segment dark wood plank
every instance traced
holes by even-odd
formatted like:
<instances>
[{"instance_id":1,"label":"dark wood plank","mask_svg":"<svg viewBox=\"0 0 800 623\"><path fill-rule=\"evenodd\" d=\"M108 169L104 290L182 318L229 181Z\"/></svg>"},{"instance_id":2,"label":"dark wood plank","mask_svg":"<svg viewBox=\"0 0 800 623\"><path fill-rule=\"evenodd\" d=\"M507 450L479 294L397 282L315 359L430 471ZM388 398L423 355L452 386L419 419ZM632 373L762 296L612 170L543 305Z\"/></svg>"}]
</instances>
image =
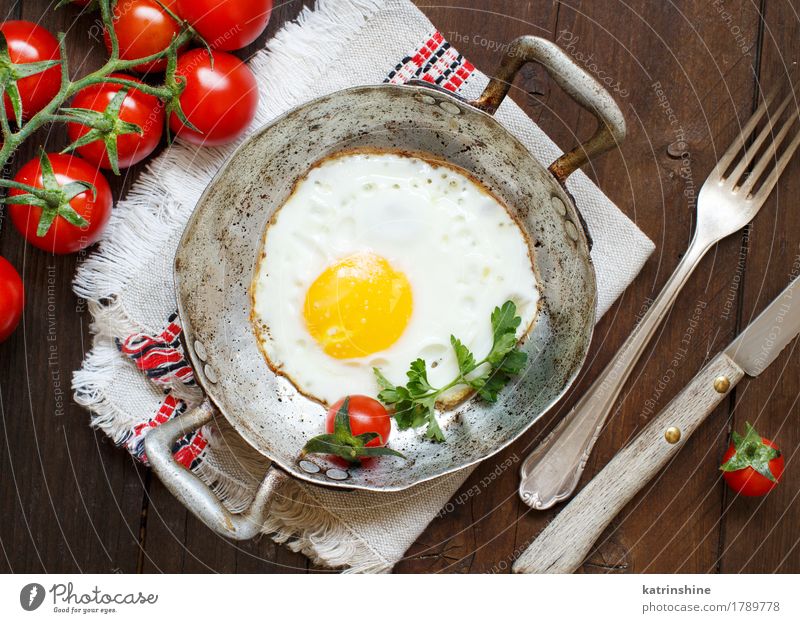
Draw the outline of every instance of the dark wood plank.
<instances>
[{"instance_id":1,"label":"dark wood plank","mask_svg":"<svg viewBox=\"0 0 800 623\"><path fill-rule=\"evenodd\" d=\"M19 571L136 571L140 568L160 571L234 569L238 549L229 545L212 550L203 568L201 555L188 554L188 562L176 557L155 561L138 547L145 534L140 524L143 506L147 509L145 470L133 465L129 457L87 426L88 414L71 401L70 378L91 345L88 329L89 316L70 290L77 257L51 257L25 245L14 229L7 225L0 232L0 250L22 273L28 297L23 328L0 347L0 391L4 442L1 446L0 506L7 514L0 532L3 554L0 558L0 569ZM67 31L72 75L84 73L99 65L104 54L102 42L91 36L96 18L93 14L80 17L72 6L54 13L48 1L32 0L25 3L0 2L0 14L39 22L53 31ZM56 151L66 144L66 134L61 126L40 133L19 151L12 170L35 155L37 141ZM308 2L293 1L277 6L267 33L240 54L244 59L288 20L293 19ZM278 553L277 546L261 543L261 560L280 559L285 566L306 569L306 558L287 551ZM117 198L133 183L144 164L125 171L120 179L108 178ZM164 515L185 528L190 521L185 510L170 496ZM190 532L191 549L205 553L209 548L200 538L206 535L198 529ZM155 530L148 542L152 551L170 552ZM53 384L57 374L64 395L55 398ZM48 363L50 345L56 344L58 358ZM46 340L50 322L55 326L55 341ZM52 277L53 291L48 293L48 277Z\"/></svg>"},{"instance_id":2,"label":"dark wood plank","mask_svg":"<svg viewBox=\"0 0 800 623\"><path fill-rule=\"evenodd\" d=\"M782 354L769 370L756 379L744 381L736 390L736 405L730 420L730 427L740 432L749 421L765 436L775 439L785 452L786 476L778 488L763 499L738 498L726 489L720 557L720 570L732 573L757 573L790 572L800 568L800 537L796 528L800 522L800 482L795 475L800 441L800 422L798 412L800 348L796 342ZM800 275L800 218L795 199L800 191L800 159L795 158L785 172L778 188L755 220L748 243L746 261L747 269L742 288L743 296L739 326L743 327L786 286L790 278ZM796 73L787 76L786 59L796 59L800 51L800 35L795 17L799 3L780 0L766 4L764 38L760 70L762 84L768 89L772 85L798 79Z\"/></svg>"},{"instance_id":3,"label":"dark wood plank","mask_svg":"<svg viewBox=\"0 0 800 623\"><path fill-rule=\"evenodd\" d=\"M71 401L70 378L90 346L88 331L89 316L70 290L77 257L53 257L27 246L14 229L6 225L0 233L1 252L21 271L26 290L27 301L22 329L0 347L0 390L2 394L3 436L2 478L0 482L0 503L6 517L0 528L0 538L6 551L11 551L9 571L92 572L135 571L139 548L141 487L136 484L144 473L102 436L89 430L87 413ZM27 3L23 5L1 2L0 13L39 22L53 31L68 30L75 19L73 10L45 11L46 2ZM14 165L23 164L36 153L35 141L45 141L54 148L64 145L65 134L61 128L50 136L43 132L20 150ZM84 36L71 38L70 57L79 64L86 58L96 63L95 45ZM74 29L87 32L91 18L80 19Z\"/></svg>"},{"instance_id":4,"label":"dark wood plank","mask_svg":"<svg viewBox=\"0 0 800 623\"><path fill-rule=\"evenodd\" d=\"M633 3L614 11L610 2L566 2L560 10L559 35L566 29L587 54L594 51L599 67L612 71L631 93L622 101L629 123L629 136L621 153L602 159L594 169L602 187L657 244L657 251L631 289L599 326L594 346L598 355L586 374L591 379L628 334L645 301L656 296L689 243L694 213L686 196L696 193L716 160L715 153L728 144L737 130L725 122L735 116L749 116L752 95L752 60L734 49L728 25L705 3ZM583 570L590 571L680 572L706 571L716 557L721 488L715 486L717 457L721 443L712 425L702 428L686 446L680 458L650 488L623 511ZM608 423L589 463L584 483L694 375L708 356L734 336L735 316L722 317L731 265L735 267L741 238L734 235L702 263L627 386L624 401ZM749 40L755 41L759 20L750 2L726 2L726 6ZM529 512L520 522L521 541L529 539L544 523ZM652 85L659 81L677 122L671 123ZM686 141L689 159L674 158L676 138ZM675 133L684 127L685 138Z\"/></svg>"}]
</instances>

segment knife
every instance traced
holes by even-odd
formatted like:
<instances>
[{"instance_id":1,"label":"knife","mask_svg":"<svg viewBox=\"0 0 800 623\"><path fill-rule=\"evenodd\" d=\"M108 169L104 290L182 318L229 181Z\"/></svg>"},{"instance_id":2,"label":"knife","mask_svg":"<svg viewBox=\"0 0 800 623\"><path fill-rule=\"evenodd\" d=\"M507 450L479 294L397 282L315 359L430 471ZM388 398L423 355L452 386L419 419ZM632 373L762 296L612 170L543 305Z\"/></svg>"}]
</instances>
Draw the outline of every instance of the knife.
<instances>
[{"instance_id":1,"label":"knife","mask_svg":"<svg viewBox=\"0 0 800 623\"><path fill-rule=\"evenodd\" d=\"M514 563L513 571L517 573L566 573L574 571L583 563L594 544L611 521L630 501L679 451L699 425L706 419L745 375L755 377L765 370L800 332L800 277L797 277L727 348L703 368L694 378L648 425L609 462L557 516Z\"/></svg>"}]
</instances>

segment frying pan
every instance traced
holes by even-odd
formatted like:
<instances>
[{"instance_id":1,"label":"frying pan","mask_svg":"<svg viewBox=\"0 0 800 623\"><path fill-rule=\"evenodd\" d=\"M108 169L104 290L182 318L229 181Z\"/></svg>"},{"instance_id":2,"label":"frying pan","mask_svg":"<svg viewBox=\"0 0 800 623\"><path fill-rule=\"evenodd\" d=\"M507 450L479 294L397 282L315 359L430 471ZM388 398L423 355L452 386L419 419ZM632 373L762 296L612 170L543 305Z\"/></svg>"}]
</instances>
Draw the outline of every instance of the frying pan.
<instances>
[{"instance_id":1,"label":"frying pan","mask_svg":"<svg viewBox=\"0 0 800 623\"><path fill-rule=\"evenodd\" d=\"M622 113L607 92L552 42L531 36L513 41L499 71L478 100L469 102L423 81L406 85L361 86L333 93L296 108L254 134L228 160L205 191L187 225L175 257L175 281L186 350L206 399L200 406L151 431L144 440L148 459L165 486L207 525L224 536L245 540L258 534L275 489L289 477L328 487L393 492L468 467L500 451L520 436L559 399L574 380L587 354L595 321L596 279L590 256L590 239L564 181L580 166L619 143L626 133ZM495 405L472 399L443 415L440 422L448 441L434 444L412 429L392 435L392 447L404 454L408 460L385 457L358 468L346 469L320 455L300 460L299 453L307 439L321 432L324 407L300 394L285 377L273 373L259 350L250 321L250 286L261 250L263 232L271 217L289 197L295 184L317 162L340 151L367 148L391 151L421 152L467 170L509 207L530 242L539 277L543 304L536 324L521 347L528 353L528 369L502 392ZM516 73L527 62L539 62L562 88L597 118L598 128L592 139L558 158L548 169L539 164L521 143L492 117L506 96ZM171 448L179 437L222 416L245 440L273 462L248 510L232 515L205 484L173 459Z\"/></svg>"}]
</instances>

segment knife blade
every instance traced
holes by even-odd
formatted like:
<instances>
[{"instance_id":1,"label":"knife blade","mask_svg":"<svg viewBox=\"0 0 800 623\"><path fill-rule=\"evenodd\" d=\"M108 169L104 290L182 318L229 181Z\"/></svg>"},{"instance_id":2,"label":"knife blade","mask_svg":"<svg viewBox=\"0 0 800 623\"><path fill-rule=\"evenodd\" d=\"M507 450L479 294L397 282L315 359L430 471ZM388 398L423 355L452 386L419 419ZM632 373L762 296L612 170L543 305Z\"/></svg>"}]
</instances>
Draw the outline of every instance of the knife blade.
<instances>
[{"instance_id":1,"label":"knife blade","mask_svg":"<svg viewBox=\"0 0 800 623\"><path fill-rule=\"evenodd\" d=\"M694 431L723 400L745 375L757 376L767 368L800 332L800 277L797 277L729 346L702 369L683 390L574 497L513 564L513 571L519 573L565 573L574 571L585 559L594 544L614 518L628 503L679 451Z\"/></svg>"},{"instance_id":2,"label":"knife blade","mask_svg":"<svg viewBox=\"0 0 800 623\"><path fill-rule=\"evenodd\" d=\"M789 285L728 347L724 352L732 359L751 377L757 376L767 368L787 345L800 333L800 275L789 284Z\"/></svg>"}]
</instances>

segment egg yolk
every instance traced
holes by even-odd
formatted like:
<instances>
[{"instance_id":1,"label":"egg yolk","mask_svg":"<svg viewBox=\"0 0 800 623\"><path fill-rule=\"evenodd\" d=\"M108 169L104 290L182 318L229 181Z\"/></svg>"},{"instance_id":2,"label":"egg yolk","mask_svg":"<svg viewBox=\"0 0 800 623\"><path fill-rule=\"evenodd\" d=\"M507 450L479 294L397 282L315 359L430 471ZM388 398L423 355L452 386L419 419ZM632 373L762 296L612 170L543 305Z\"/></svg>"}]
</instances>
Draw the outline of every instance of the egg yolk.
<instances>
[{"instance_id":1,"label":"egg yolk","mask_svg":"<svg viewBox=\"0 0 800 623\"><path fill-rule=\"evenodd\" d=\"M360 252L344 258L329 267L321 273L308 289L304 306L304 315L308 331L328 355L337 359L363 357L386 349L399 339L408 324L412 310L412 294L410 284L403 273L395 270L385 258L371 252Z\"/></svg>"}]
</instances>

